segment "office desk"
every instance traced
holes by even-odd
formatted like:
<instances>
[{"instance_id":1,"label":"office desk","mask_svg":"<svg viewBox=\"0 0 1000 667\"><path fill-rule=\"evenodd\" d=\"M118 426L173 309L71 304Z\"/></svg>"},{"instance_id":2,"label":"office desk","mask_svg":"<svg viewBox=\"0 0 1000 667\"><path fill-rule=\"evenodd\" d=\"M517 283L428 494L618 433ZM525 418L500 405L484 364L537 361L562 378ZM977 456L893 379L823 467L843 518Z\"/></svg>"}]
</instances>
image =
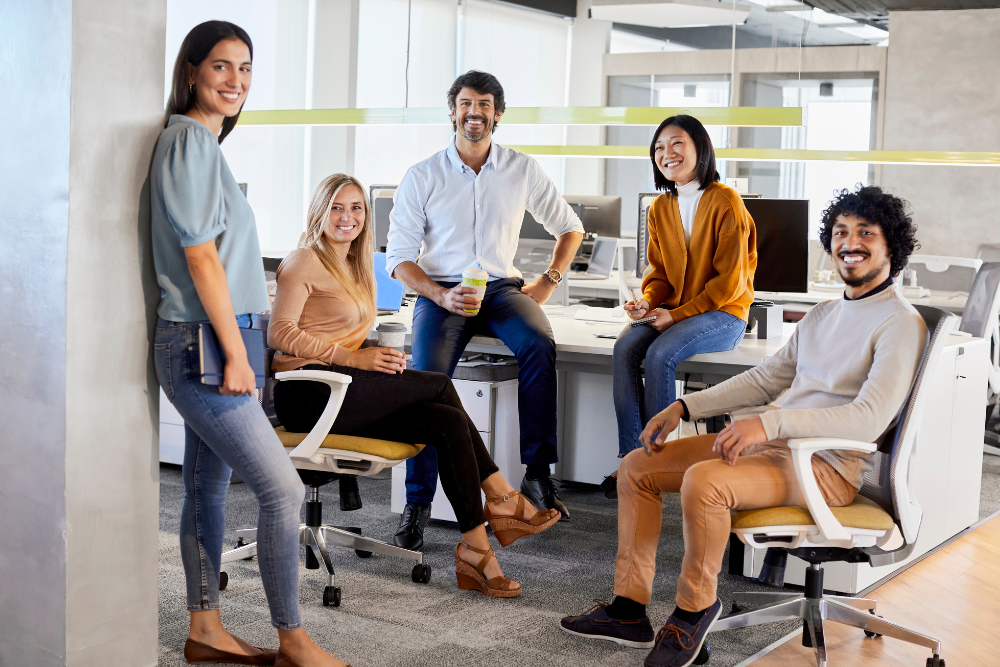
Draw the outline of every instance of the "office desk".
<instances>
[{"instance_id":1,"label":"office desk","mask_svg":"<svg viewBox=\"0 0 1000 667\"><path fill-rule=\"evenodd\" d=\"M756 292L755 297L759 299L768 300L778 303L789 303L814 304L833 299L842 297L842 291L817 290L812 288L807 293L788 292ZM930 297L916 298L908 298L909 302L915 305L921 305L939 308L959 315L963 313L968 294L963 292L945 291L932 291Z\"/></svg>"}]
</instances>

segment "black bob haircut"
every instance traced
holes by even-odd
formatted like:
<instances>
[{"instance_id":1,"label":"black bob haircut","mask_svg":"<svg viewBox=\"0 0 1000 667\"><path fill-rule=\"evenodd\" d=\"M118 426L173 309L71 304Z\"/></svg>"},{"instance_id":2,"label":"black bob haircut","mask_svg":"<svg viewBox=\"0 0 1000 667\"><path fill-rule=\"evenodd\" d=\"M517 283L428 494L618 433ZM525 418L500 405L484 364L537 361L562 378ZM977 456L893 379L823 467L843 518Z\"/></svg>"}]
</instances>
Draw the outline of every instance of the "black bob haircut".
<instances>
[{"instance_id":1,"label":"black bob haircut","mask_svg":"<svg viewBox=\"0 0 1000 667\"><path fill-rule=\"evenodd\" d=\"M481 94L493 94L495 110L502 114L505 110L505 104L504 91L498 79L490 73L474 70L469 70L454 80L447 94L447 101L450 110L454 111L456 107L456 96L464 88L469 88ZM493 131L499 126L499 121L493 124ZM453 130L457 130L457 125L453 120Z\"/></svg>"},{"instance_id":2,"label":"black bob haircut","mask_svg":"<svg viewBox=\"0 0 1000 667\"><path fill-rule=\"evenodd\" d=\"M208 56L217 43L229 39L238 39L247 45L252 62L253 56L253 44L247 32L231 22L214 20L210 20L195 26L187 35L181 44L175 64L172 79L172 90L166 109L164 124L165 128L171 115L187 113L195 104L196 96L190 89L188 83L188 65L197 68ZM220 144L236 125L240 114L239 112L234 116L225 118L218 140Z\"/></svg>"},{"instance_id":3,"label":"black bob haircut","mask_svg":"<svg viewBox=\"0 0 1000 667\"><path fill-rule=\"evenodd\" d=\"M880 227L887 243L891 266L890 275L895 276L907 266L908 259L915 249L920 247L915 235L916 228L909 213L909 205L907 201L883 191L879 186L858 184L853 192L847 189L837 192L835 198L823 212L820 233L820 240L826 252L831 255L832 228L840 214L861 218Z\"/></svg>"},{"instance_id":4,"label":"black bob haircut","mask_svg":"<svg viewBox=\"0 0 1000 667\"><path fill-rule=\"evenodd\" d=\"M678 115L666 118L657 128L653 135L649 151L653 169L653 176L656 189L660 191L667 190L676 195L676 186L674 182L666 179L661 172L655 161L655 150L656 142L662 131L669 126L675 126L685 131L692 139L695 145L697 156L696 172L695 177L700 183L700 189L704 190L710 183L721 180L716 166L714 149L707 131L701 122L693 116L687 115Z\"/></svg>"}]
</instances>

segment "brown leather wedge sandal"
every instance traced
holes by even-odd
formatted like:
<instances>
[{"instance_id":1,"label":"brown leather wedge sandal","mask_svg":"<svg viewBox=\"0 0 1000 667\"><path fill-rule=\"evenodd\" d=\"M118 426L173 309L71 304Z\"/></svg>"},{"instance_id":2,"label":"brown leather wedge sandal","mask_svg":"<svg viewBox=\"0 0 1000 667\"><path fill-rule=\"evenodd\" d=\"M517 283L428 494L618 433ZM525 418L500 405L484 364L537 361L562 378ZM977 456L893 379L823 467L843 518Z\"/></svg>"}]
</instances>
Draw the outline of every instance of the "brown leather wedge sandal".
<instances>
[{"instance_id":1,"label":"brown leather wedge sandal","mask_svg":"<svg viewBox=\"0 0 1000 667\"><path fill-rule=\"evenodd\" d=\"M488 497L484 509L486 519L502 547L507 547L521 537L537 534L558 523L561 517L558 513L553 517L549 517L546 510L537 510L533 516L525 521L525 501L523 496L515 490L503 496ZM510 516L496 516L491 512L490 503L505 502L514 496L518 497L518 503L514 514Z\"/></svg>"},{"instance_id":2,"label":"brown leather wedge sandal","mask_svg":"<svg viewBox=\"0 0 1000 667\"><path fill-rule=\"evenodd\" d=\"M491 559L495 560L495 555L492 549L482 550L476 548L463 541L455 547L455 562L457 582L460 590L477 590L488 596L496 598L507 598L519 596L521 592L520 588L513 588L514 580L501 576L486 579L483 573ZM478 565L474 567L459 557L459 548L462 544L470 551L483 555Z\"/></svg>"}]
</instances>

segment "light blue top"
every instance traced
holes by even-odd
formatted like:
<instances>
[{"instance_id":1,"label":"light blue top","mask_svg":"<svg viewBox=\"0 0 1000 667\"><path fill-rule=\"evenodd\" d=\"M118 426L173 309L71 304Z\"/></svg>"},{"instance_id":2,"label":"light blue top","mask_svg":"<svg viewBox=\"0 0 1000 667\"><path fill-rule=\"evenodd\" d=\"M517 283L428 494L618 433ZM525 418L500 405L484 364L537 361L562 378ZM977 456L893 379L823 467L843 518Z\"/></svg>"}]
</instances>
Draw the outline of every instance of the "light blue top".
<instances>
[{"instance_id":1,"label":"light blue top","mask_svg":"<svg viewBox=\"0 0 1000 667\"><path fill-rule=\"evenodd\" d=\"M390 275L401 262L415 261L432 280L458 283L465 268L477 268L487 271L491 280L522 276L513 262L525 210L529 211L547 231L557 237L572 231L584 232L582 223L538 163L529 156L492 142L488 159L478 174L462 162L453 140L450 146L409 169L395 192L387 245L387 269Z\"/></svg>"},{"instance_id":2,"label":"light blue top","mask_svg":"<svg viewBox=\"0 0 1000 667\"><path fill-rule=\"evenodd\" d=\"M204 125L184 115L172 115L160 135L153 154L150 173L153 254L157 280L161 288L161 301L157 310L160 317L168 321L191 322L208 320L189 272L183 249L215 240L236 314L260 313L270 309L253 212L233 176L222 153L216 136Z\"/></svg>"}]
</instances>

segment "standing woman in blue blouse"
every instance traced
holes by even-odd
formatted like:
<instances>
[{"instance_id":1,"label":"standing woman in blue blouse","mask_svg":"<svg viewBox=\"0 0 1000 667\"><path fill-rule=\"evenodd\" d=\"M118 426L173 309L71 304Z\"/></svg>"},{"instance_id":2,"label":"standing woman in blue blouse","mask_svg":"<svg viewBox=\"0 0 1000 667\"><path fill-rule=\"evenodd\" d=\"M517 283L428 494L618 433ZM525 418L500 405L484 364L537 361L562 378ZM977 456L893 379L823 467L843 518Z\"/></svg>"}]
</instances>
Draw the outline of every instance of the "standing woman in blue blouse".
<instances>
[{"instance_id":1,"label":"standing woman in blue blouse","mask_svg":"<svg viewBox=\"0 0 1000 667\"><path fill-rule=\"evenodd\" d=\"M251 83L252 42L246 32L230 22L211 21L198 25L186 36L177 58L165 127L157 142L151 166L152 237L155 268L162 293L155 339L155 365L161 388L185 420L184 495L180 525L181 554L186 577L190 632L183 654L189 662L223 662L290 667L344 667L344 663L327 654L310 640L302 626L298 599L299 527L304 486L255 398L255 379L239 329L249 327L251 316L269 309L254 216L230 171L219 146L235 125ZM261 577L274 627L279 631L280 650L259 649L228 633L220 622L219 591L225 496L233 469L246 483L260 503L257 537ZM198 326L208 321L212 325L225 356L224 381L219 387L200 384Z\"/></svg>"}]
</instances>

